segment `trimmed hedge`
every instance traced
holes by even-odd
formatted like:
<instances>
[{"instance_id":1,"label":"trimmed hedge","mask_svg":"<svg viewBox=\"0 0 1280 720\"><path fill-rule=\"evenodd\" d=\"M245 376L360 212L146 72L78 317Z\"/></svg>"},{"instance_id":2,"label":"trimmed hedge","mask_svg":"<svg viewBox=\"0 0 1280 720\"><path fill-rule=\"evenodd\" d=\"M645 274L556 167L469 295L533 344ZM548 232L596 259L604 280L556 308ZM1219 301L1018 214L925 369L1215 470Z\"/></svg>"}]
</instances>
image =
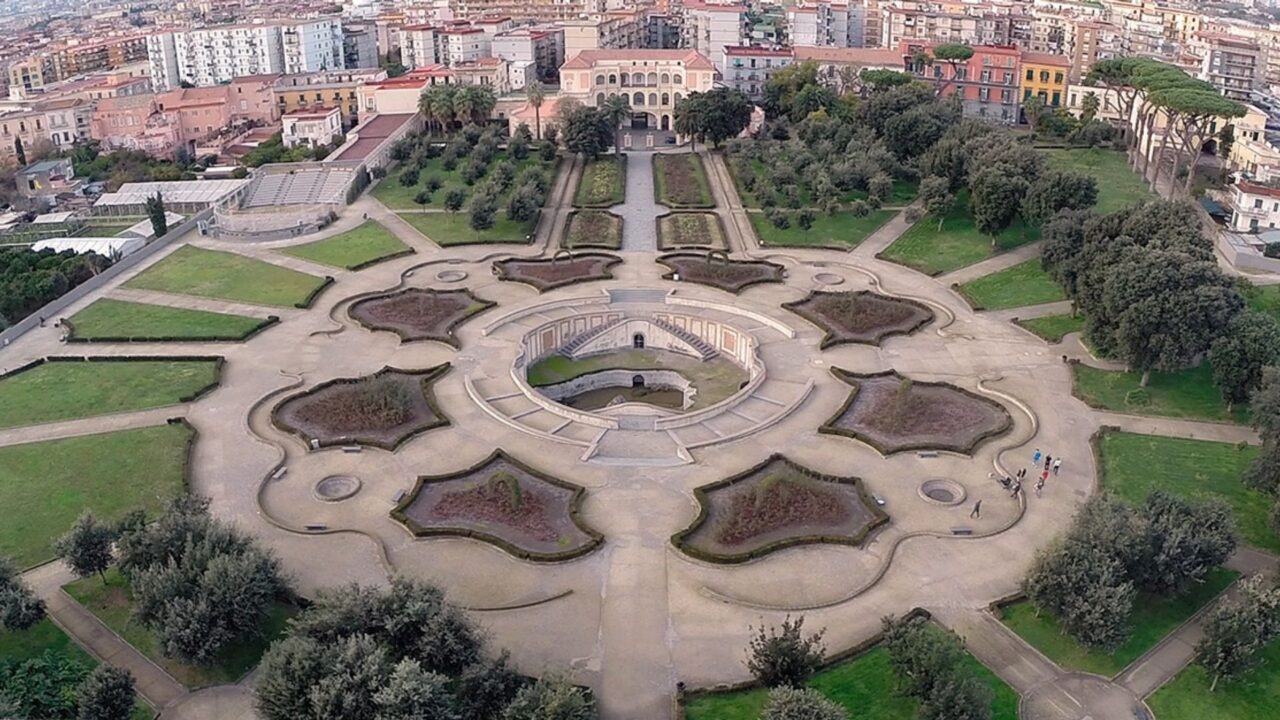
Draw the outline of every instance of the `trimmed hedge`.
<instances>
[{"instance_id":1,"label":"trimmed hedge","mask_svg":"<svg viewBox=\"0 0 1280 720\"><path fill-rule=\"evenodd\" d=\"M815 290L800 300L781 304L781 307L794 313L825 332L819 348L824 350L832 346L843 344L863 344L877 346L886 338L899 335L910 335L937 319L933 309L923 303L905 298L893 297L867 290L835 292ZM888 329L878 335L870 342L839 337L836 331L840 329L830 324L819 315L808 310L804 305L817 297L849 294L860 296L869 296L886 301L908 305L924 310L928 315L907 329Z\"/></svg>"},{"instance_id":2,"label":"trimmed hedge","mask_svg":"<svg viewBox=\"0 0 1280 720\"><path fill-rule=\"evenodd\" d=\"M409 247L403 250L379 257L364 261L348 268L349 271L358 271L377 264L404 257L418 253L414 248Z\"/></svg>"},{"instance_id":3,"label":"trimmed hedge","mask_svg":"<svg viewBox=\"0 0 1280 720\"><path fill-rule=\"evenodd\" d=\"M407 370L386 366L371 375L355 378L338 378L327 381L303 392L291 395L278 402L271 412L271 422L278 430L301 437L310 452L314 440L318 446L314 449L355 445L377 448L393 452L410 440L428 431L450 425L451 421L440 408L433 392L433 384L451 369L451 364L447 362L422 370ZM342 384L356 384L389 373L397 373L420 377L421 389L427 406L436 419L398 437L393 444L349 438L329 439L314 438L301 429L293 426L280 418L278 414L281 407L289 402L319 393L331 386Z\"/></svg>"},{"instance_id":4,"label":"trimmed hedge","mask_svg":"<svg viewBox=\"0 0 1280 720\"><path fill-rule=\"evenodd\" d=\"M772 268L776 271L774 274L737 283L719 283L707 280L683 277L679 281L704 285L735 294L740 294L743 290L758 284L785 283L785 267L780 264L762 260L730 260L725 252L725 263L730 266L760 266ZM678 268L669 261L676 258L704 258L711 264L716 253L723 251L700 252L687 250L669 253L656 258L655 262L665 266L670 270L661 277L667 280L674 280Z\"/></svg>"},{"instance_id":5,"label":"trimmed hedge","mask_svg":"<svg viewBox=\"0 0 1280 720\"><path fill-rule=\"evenodd\" d=\"M865 485L860 478L849 476L836 476L818 472L795 462L780 453L774 453L760 463L732 476L708 485L695 488L694 493L699 505L699 513L689 526L671 536L671 544L692 558L718 564L737 564L754 560L781 549L808 544L839 544L859 546L871 532L889 521L889 517L867 494ZM688 537L707 521L710 511L709 493L728 488L740 482L748 480L772 464L780 461L794 471L811 479L842 485L853 485L863 505L871 512L873 518L857 535L803 535L780 539L744 553L726 554L709 552L692 546L688 543Z\"/></svg>"},{"instance_id":6,"label":"trimmed hedge","mask_svg":"<svg viewBox=\"0 0 1280 720\"><path fill-rule=\"evenodd\" d=\"M890 451L870 438L855 430L834 425L850 408L856 399L860 388L857 380L893 376L901 381L907 378L893 369L875 373L857 373L833 366L830 371L833 376L854 388L840 408L817 429L820 434L829 434L852 438L869 446L885 457L905 452L928 451L952 452L969 456L988 439L1005 434L1013 428L1012 415L1004 405L981 395L949 383L912 380L914 385L930 387L945 387L982 403L999 409L1003 414L1005 422L999 427L980 434L968 445L950 445L938 443L919 443L897 447Z\"/></svg>"},{"instance_id":7,"label":"trimmed hedge","mask_svg":"<svg viewBox=\"0 0 1280 720\"><path fill-rule=\"evenodd\" d=\"M60 322L69 330L66 340L69 343L144 343L167 342L243 342L268 329L281 321L277 315L271 315L246 332L239 335L210 336L198 337L168 336L109 336L77 337L75 327L70 319L64 319Z\"/></svg>"},{"instance_id":8,"label":"trimmed hedge","mask_svg":"<svg viewBox=\"0 0 1280 720\"><path fill-rule=\"evenodd\" d=\"M586 488L567 482L536 469L514 458L501 449L497 449L487 457L471 467L441 475L419 476L412 491L403 498L391 512L391 517L404 525L417 537L465 537L489 543L518 558L534 562L560 562L575 559L590 553L604 543L604 536L585 522L581 516L581 505L586 496ZM417 499L424 487L430 484L450 481L482 472L485 467L499 461L508 463L546 483L573 492L569 505L569 517L575 526L590 538L589 542L580 547L553 553L543 553L524 549L502 538L480 531L461 528L435 527L423 526L406 515L406 509Z\"/></svg>"},{"instance_id":9,"label":"trimmed hedge","mask_svg":"<svg viewBox=\"0 0 1280 720\"><path fill-rule=\"evenodd\" d=\"M323 281L320 285L313 289L303 301L294 304L294 307L301 309L309 309L324 291L335 282L335 278L331 276L325 276Z\"/></svg>"},{"instance_id":10,"label":"trimmed hedge","mask_svg":"<svg viewBox=\"0 0 1280 720\"><path fill-rule=\"evenodd\" d=\"M622 258L612 254L596 252L570 254L567 260L571 261L586 258L604 258L603 274L578 276L559 281L544 281L537 278L515 276L508 266L515 264L552 265L558 262L558 255L548 259L532 259L513 257L492 263L493 271L500 280L521 283L532 287L540 293L574 284L613 279L612 268L622 263Z\"/></svg>"}]
</instances>

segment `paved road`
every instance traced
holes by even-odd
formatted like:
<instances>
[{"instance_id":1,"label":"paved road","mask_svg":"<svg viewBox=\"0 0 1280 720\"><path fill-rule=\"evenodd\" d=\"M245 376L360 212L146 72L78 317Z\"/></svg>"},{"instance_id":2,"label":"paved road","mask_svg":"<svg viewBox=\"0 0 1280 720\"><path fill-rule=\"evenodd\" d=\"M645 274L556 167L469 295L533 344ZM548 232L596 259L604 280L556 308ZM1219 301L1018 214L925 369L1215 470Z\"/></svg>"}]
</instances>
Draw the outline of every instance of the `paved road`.
<instances>
[{"instance_id":1,"label":"paved road","mask_svg":"<svg viewBox=\"0 0 1280 720\"><path fill-rule=\"evenodd\" d=\"M612 207L611 212L621 216L624 220L622 250L626 252L652 252L657 250L656 216L666 213L668 209L655 201L652 160L654 152L633 152L626 152L627 159L625 201L623 205Z\"/></svg>"}]
</instances>

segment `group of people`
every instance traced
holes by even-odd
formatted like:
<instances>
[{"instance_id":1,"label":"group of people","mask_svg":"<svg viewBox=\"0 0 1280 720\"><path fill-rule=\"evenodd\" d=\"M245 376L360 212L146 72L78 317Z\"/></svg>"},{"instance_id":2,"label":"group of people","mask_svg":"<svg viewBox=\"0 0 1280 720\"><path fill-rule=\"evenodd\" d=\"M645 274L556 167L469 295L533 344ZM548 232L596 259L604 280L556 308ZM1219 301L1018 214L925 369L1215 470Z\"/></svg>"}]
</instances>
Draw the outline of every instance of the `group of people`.
<instances>
[{"instance_id":1,"label":"group of people","mask_svg":"<svg viewBox=\"0 0 1280 720\"><path fill-rule=\"evenodd\" d=\"M1032 456L1033 464L1039 471L1034 487L1034 491L1037 497L1041 496L1050 474L1058 475L1062 465L1062 459L1047 454L1036 448ZM1012 498L1017 499L1023 490L1023 483L1027 480L1028 469L1024 467L1018 470L1014 476L996 476L998 481L1004 490L1008 492ZM979 518L981 510L981 499L975 503L970 518Z\"/></svg>"}]
</instances>

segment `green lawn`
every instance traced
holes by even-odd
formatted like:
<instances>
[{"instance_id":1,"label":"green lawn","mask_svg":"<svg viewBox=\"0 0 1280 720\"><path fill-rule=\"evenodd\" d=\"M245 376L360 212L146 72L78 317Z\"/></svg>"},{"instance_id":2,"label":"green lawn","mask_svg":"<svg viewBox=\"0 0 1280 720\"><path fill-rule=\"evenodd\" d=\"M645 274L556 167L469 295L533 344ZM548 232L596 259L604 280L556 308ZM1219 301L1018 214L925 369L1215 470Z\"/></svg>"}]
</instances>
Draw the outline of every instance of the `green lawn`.
<instances>
[{"instance_id":1,"label":"green lawn","mask_svg":"<svg viewBox=\"0 0 1280 720\"><path fill-rule=\"evenodd\" d=\"M115 519L138 507L156 513L171 499L184 492L183 472L190 433L184 425L168 425L84 436L0 448L0 467L5 468L0 488L0 507L5 508L6 521L0 525L0 555L10 556L19 567L27 567L53 558L51 543L68 528L83 511L89 510L106 519Z\"/></svg>"},{"instance_id":2,"label":"green lawn","mask_svg":"<svg viewBox=\"0 0 1280 720\"><path fill-rule=\"evenodd\" d=\"M1280 705L1280 641L1274 641L1262 652L1262 665L1235 682L1220 682L1212 693L1209 689L1213 679L1203 668L1195 664L1189 665L1148 699L1147 703L1161 720L1274 720Z\"/></svg>"},{"instance_id":3,"label":"green lawn","mask_svg":"<svg viewBox=\"0 0 1280 720\"><path fill-rule=\"evenodd\" d=\"M106 582L97 577L84 578L63 586L67 593L138 650L150 658L190 689L237 681L256 666L263 653L272 641L283 634L287 621L295 612L290 606L278 603L271 610L260 637L247 639L229 646L212 667L192 666L164 656L154 635L144 626L131 618L132 606L131 590L126 579L114 567L106 573Z\"/></svg>"},{"instance_id":4,"label":"green lawn","mask_svg":"<svg viewBox=\"0 0 1280 720\"><path fill-rule=\"evenodd\" d=\"M937 219L925 216L878 256L882 258L902 264L930 275L937 275L974 264L1003 251L1007 251L1039 239L1039 230L1025 226L1020 219L998 236L994 249L991 237L978 233L969 210L968 191L960 191L957 195L953 210L945 217L940 231Z\"/></svg>"},{"instance_id":5,"label":"green lawn","mask_svg":"<svg viewBox=\"0 0 1280 720\"><path fill-rule=\"evenodd\" d=\"M160 261L126 283L126 287L206 297L268 306L289 307L305 302L324 282L322 278L232 253L209 250L187 245Z\"/></svg>"},{"instance_id":6,"label":"green lawn","mask_svg":"<svg viewBox=\"0 0 1280 720\"><path fill-rule=\"evenodd\" d=\"M1067 299L1061 288L1042 268L1038 257L1011 267L973 280L960 286L960 291L975 309L998 310L1056 302Z\"/></svg>"},{"instance_id":7,"label":"green lawn","mask_svg":"<svg viewBox=\"0 0 1280 720\"><path fill-rule=\"evenodd\" d=\"M1280 540L1268 525L1268 516L1274 500L1270 496L1245 487L1240 480L1243 472L1258 452L1257 447L1218 442L1109 431L1100 437L1101 474L1100 483L1103 488L1132 503L1141 503L1152 490L1161 489L1178 496L1195 499L1217 497L1226 501L1233 511L1243 542L1274 552L1280 552Z\"/></svg>"},{"instance_id":8,"label":"green lawn","mask_svg":"<svg viewBox=\"0 0 1280 720\"><path fill-rule=\"evenodd\" d=\"M71 337L89 340L104 338L166 339L175 338L194 340L216 339L245 336L270 322L265 319L245 316L171 307L103 298L96 301L70 318L73 329Z\"/></svg>"},{"instance_id":9,"label":"green lawn","mask_svg":"<svg viewBox=\"0 0 1280 720\"><path fill-rule=\"evenodd\" d=\"M913 698L897 694L898 680L890 664L888 650L875 648L850 660L821 671L812 678L809 685L849 711L850 717L859 720L913 720L919 713L919 703ZM685 706L687 720L758 720L767 699L767 690L757 688L743 691L694 696ZM967 660L980 677L991 686L995 695L992 716L993 720L1017 720L1017 694L990 671L969 656Z\"/></svg>"},{"instance_id":10,"label":"green lawn","mask_svg":"<svg viewBox=\"0 0 1280 720\"><path fill-rule=\"evenodd\" d=\"M740 368L723 358L714 358L705 362L682 355L664 351L627 349L620 351L591 355L574 360L556 353L536 362L527 369L527 381L535 387L560 383L586 374L609 369L641 370L659 368L672 370L684 376L698 390L690 409L701 409L726 399L739 390L747 378Z\"/></svg>"},{"instance_id":11,"label":"green lawn","mask_svg":"<svg viewBox=\"0 0 1280 720\"><path fill-rule=\"evenodd\" d=\"M897 214L895 210L878 210L860 218L847 211L842 211L830 216L818 211L813 226L806 232L797 226L793 217L787 229L779 229L762 214L754 212L749 213L750 220L762 245L801 246L827 246L843 249L853 249Z\"/></svg>"},{"instance_id":12,"label":"green lawn","mask_svg":"<svg viewBox=\"0 0 1280 720\"><path fill-rule=\"evenodd\" d=\"M1085 323L1083 316L1073 316L1069 314L1063 314L1023 320L1018 320L1017 324L1029 330L1049 342L1054 343L1060 342L1067 334L1083 331Z\"/></svg>"},{"instance_id":13,"label":"green lawn","mask_svg":"<svg viewBox=\"0 0 1280 720\"><path fill-rule=\"evenodd\" d=\"M464 182L461 176L461 169L466 161L461 159L453 171L445 171L439 158L433 158L420 170L418 183L407 187L400 184L400 175L407 166L403 165L398 171L382 180L371 192L372 196L393 210L417 209L422 207L442 208L447 193L454 189L461 189L470 196L472 188ZM516 177L529 167L555 168L555 161L546 164L533 152L523 160L515 161ZM443 185L432 194L430 202L420 206L414 199L419 192L426 189L426 183L430 177L437 177ZM507 158L506 151L498 151L490 163L489 168ZM498 207L505 207L506 201L515 183L499 196Z\"/></svg>"},{"instance_id":14,"label":"green lawn","mask_svg":"<svg viewBox=\"0 0 1280 720\"><path fill-rule=\"evenodd\" d=\"M574 203L575 207L589 207L604 208L624 202L625 194L625 178L626 158L615 155L605 155L587 163L582 171L576 191Z\"/></svg>"},{"instance_id":15,"label":"green lawn","mask_svg":"<svg viewBox=\"0 0 1280 720\"><path fill-rule=\"evenodd\" d=\"M1248 409L1239 405L1230 413L1212 379L1212 370L1208 362L1194 368L1175 373L1152 372L1146 389L1140 386L1141 374L1096 369L1083 364L1074 364L1075 394L1089 405L1117 412L1224 422L1248 422Z\"/></svg>"},{"instance_id":16,"label":"green lawn","mask_svg":"<svg viewBox=\"0 0 1280 720\"><path fill-rule=\"evenodd\" d=\"M465 211L457 213L439 212L427 213L401 213L400 217L421 232L431 240L441 246L484 243L515 243L526 244L532 241L531 237L536 227L536 219L527 223L522 223L507 219L504 211L500 210L495 216L495 223L493 227L482 231L477 231L471 228L469 222L469 214Z\"/></svg>"},{"instance_id":17,"label":"green lawn","mask_svg":"<svg viewBox=\"0 0 1280 720\"><path fill-rule=\"evenodd\" d=\"M1238 577L1238 573L1219 567L1207 576L1205 582L1195 587L1185 596L1175 599L1167 599L1141 593L1135 601L1131 618L1132 632L1127 641L1111 653L1086 648L1062 631L1055 618L1043 611L1037 618L1035 606L1025 600L1003 608L1001 620L1017 634L1066 670L1092 672L1109 678L1115 675L1153 647L1223 590Z\"/></svg>"},{"instance_id":18,"label":"green lawn","mask_svg":"<svg viewBox=\"0 0 1280 720\"><path fill-rule=\"evenodd\" d=\"M283 249L283 253L307 260L339 268L354 269L372 264L377 261L406 251L410 248L397 238L392 232L376 221L368 220L349 231L326 239Z\"/></svg>"},{"instance_id":19,"label":"green lawn","mask_svg":"<svg viewBox=\"0 0 1280 720\"><path fill-rule=\"evenodd\" d=\"M1250 286L1243 292L1249 307L1255 310L1269 314L1280 321L1280 285L1272 285L1268 286Z\"/></svg>"},{"instance_id":20,"label":"green lawn","mask_svg":"<svg viewBox=\"0 0 1280 720\"><path fill-rule=\"evenodd\" d=\"M28 425L152 408L175 404L218 380L216 364L213 360L175 360L158 360L82 362L47 362L0 381L0 428Z\"/></svg>"},{"instance_id":21,"label":"green lawn","mask_svg":"<svg viewBox=\"0 0 1280 720\"><path fill-rule=\"evenodd\" d=\"M1078 172L1094 176L1097 180L1099 193L1095 209L1098 213L1103 214L1118 210L1145 199L1155 198L1139 175L1130 169L1125 152L1100 149L1049 149L1044 151L1051 168Z\"/></svg>"},{"instance_id":22,"label":"green lawn","mask_svg":"<svg viewBox=\"0 0 1280 720\"><path fill-rule=\"evenodd\" d=\"M657 202L671 208L712 208L714 204L708 178L701 158L693 153L680 153L678 154L655 154L653 158L654 184Z\"/></svg>"}]
</instances>

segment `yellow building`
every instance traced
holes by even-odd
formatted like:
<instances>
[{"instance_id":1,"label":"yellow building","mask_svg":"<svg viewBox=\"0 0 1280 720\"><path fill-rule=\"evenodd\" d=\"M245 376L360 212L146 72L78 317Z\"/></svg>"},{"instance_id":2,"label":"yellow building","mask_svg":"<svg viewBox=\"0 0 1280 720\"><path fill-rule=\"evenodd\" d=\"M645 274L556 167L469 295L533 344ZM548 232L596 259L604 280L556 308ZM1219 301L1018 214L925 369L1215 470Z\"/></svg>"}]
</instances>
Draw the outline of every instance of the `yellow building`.
<instances>
[{"instance_id":1,"label":"yellow building","mask_svg":"<svg viewBox=\"0 0 1280 720\"><path fill-rule=\"evenodd\" d=\"M1062 56L1045 53L1023 52L1021 56L1021 87L1023 100L1036 96L1040 96L1048 107L1059 107L1065 105L1071 64L1069 59Z\"/></svg>"},{"instance_id":2,"label":"yellow building","mask_svg":"<svg viewBox=\"0 0 1280 720\"><path fill-rule=\"evenodd\" d=\"M311 110L324 107L337 107L341 109L344 128L354 127L360 120L359 88L366 83L386 80L386 73L378 67L346 70L326 71L309 74L288 75L282 76L274 83L273 92L277 108L281 115L302 110Z\"/></svg>"}]
</instances>

